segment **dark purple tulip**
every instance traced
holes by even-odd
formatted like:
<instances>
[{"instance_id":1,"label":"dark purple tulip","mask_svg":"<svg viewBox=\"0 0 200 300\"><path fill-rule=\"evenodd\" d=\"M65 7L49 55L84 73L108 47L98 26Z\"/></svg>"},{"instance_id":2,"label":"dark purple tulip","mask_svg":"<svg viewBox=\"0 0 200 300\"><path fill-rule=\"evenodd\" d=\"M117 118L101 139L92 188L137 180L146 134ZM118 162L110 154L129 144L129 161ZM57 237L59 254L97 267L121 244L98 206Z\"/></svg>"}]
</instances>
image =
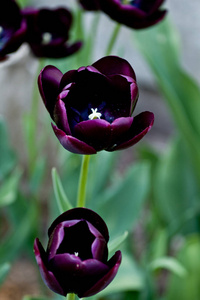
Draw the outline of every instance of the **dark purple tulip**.
<instances>
[{"instance_id":1,"label":"dark purple tulip","mask_svg":"<svg viewBox=\"0 0 200 300\"><path fill-rule=\"evenodd\" d=\"M72 16L70 12L66 9L62 8L52 9L42 9L30 8L26 8L22 11L27 22L27 31L26 40L29 44L34 54L38 57L60 58L68 56L74 53L79 50L81 46L81 42L78 42L70 44L68 41L69 37L69 31L71 27L72 23Z\"/></svg>"},{"instance_id":2,"label":"dark purple tulip","mask_svg":"<svg viewBox=\"0 0 200 300\"><path fill-rule=\"evenodd\" d=\"M101 10L110 16L114 20L125 25L135 29L139 29L146 28L155 24L162 20L166 14L166 10L160 9L160 6L163 4L164 0L79 0L84 9L89 10Z\"/></svg>"},{"instance_id":3,"label":"dark purple tulip","mask_svg":"<svg viewBox=\"0 0 200 300\"><path fill-rule=\"evenodd\" d=\"M100 216L91 210L84 208L76 208L65 212L56 219L48 230L49 240L46 252L37 238L33 247L42 278L47 286L56 293L66 296L69 293L75 293L81 298L91 296L103 290L114 278L121 262L121 252L117 251L108 261L108 250L107 245L109 238L108 230L106 224Z\"/></svg>"},{"instance_id":4,"label":"dark purple tulip","mask_svg":"<svg viewBox=\"0 0 200 300\"><path fill-rule=\"evenodd\" d=\"M24 41L25 39L26 27L26 23L21 14L20 8L18 6L14 0L5 0L1 2L0 17L0 61L6 59L8 54L9 54L16 51L21 45Z\"/></svg>"},{"instance_id":5,"label":"dark purple tulip","mask_svg":"<svg viewBox=\"0 0 200 300\"><path fill-rule=\"evenodd\" d=\"M153 113L149 112L145 112L141 113L135 117L131 117L138 98L138 89L135 74L129 63L125 60L115 56L108 56L99 60L92 65L87 67L82 67L77 70L73 70L69 71L63 75L60 70L53 66L46 66L40 73L38 80L40 92L46 107L57 126L53 125L53 129L57 137L64 148L74 153L85 154L94 154L98 151L104 150L111 151L123 149L131 146L138 142L150 129L153 125L154 117Z\"/></svg>"}]
</instances>

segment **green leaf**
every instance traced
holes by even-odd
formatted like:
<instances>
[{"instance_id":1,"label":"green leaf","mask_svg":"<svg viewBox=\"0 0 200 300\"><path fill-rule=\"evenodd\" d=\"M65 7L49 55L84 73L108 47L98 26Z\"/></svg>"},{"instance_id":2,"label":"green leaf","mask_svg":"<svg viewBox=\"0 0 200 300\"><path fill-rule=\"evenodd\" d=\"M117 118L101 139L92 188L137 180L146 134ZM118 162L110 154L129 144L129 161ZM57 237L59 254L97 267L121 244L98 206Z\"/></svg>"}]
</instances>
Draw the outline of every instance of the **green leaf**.
<instances>
[{"instance_id":1,"label":"green leaf","mask_svg":"<svg viewBox=\"0 0 200 300\"><path fill-rule=\"evenodd\" d=\"M2 241L0 247L0 263L2 263L6 261L9 261L13 259L17 256L19 251L24 244L32 229L35 223L35 220L37 216L37 212L36 208L35 203L31 205L29 205L29 206L22 218L18 223L16 228L14 230L10 235L6 236L5 240Z\"/></svg>"},{"instance_id":2,"label":"green leaf","mask_svg":"<svg viewBox=\"0 0 200 300\"><path fill-rule=\"evenodd\" d=\"M145 162L140 163L136 163L128 170L124 176L119 178L115 183L102 194L100 195L101 201L97 200L98 205L97 210L106 222L110 231L110 235L114 237L118 236L123 233L127 230L132 229L132 227L135 222L139 217L149 191L149 187L150 177L149 179L150 171L149 164Z\"/></svg>"},{"instance_id":3,"label":"green leaf","mask_svg":"<svg viewBox=\"0 0 200 300\"><path fill-rule=\"evenodd\" d=\"M199 258L200 248L200 238L198 234L193 236L189 236L185 242L177 255L177 259L181 264L187 271L186 276L182 277L173 274L170 276L167 290L166 295L166 300L172 300L177 299L186 300L190 299L191 300L195 300L200 299L200 287L199 283L200 273L200 262Z\"/></svg>"},{"instance_id":4,"label":"green leaf","mask_svg":"<svg viewBox=\"0 0 200 300\"><path fill-rule=\"evenodd\" d=\"M9 144L8 135L7 129L5 123L1 117L0 120L0 142L1 140L0 147L0 181L13 169L16 163L16 156Z\"/></svg>"},{"instance_id":5,"label":"green leaf","mask_svg":"<svg viewBox=\"0 0 200 300\"><path fill-rule=\"evenodd\" d=\"M50 300L50 298L48 298L40 296L33 296L29 295L31 296L27 295L23 297L23 300Z\"/></svg>"},{"instance_id":6,"label":"green leaf","mask_svg":"<svg viewBox=\"0 0 200 300\"><path fill-rule=\"evenodd\" d=\"M10 264L6 262L6 263L1 264L0 267L0 285L2 284L9 271L11 266L10 265Z\"/></svg>"},{"instance_id":7,"label":"green leaf","mask_svg":"<svg viewBox=\"0 0 200 300\"><path fill-rule=\"evenodd\" d=\"M55 168L53 168L52 171L52 178L54 191L60 213L64 213L63 212L72 208L72 206L67 197L65 193L59 176Z\"/></svg>"},{"instance_id":8,"label":"green leaf","mask_svg":"<svg viewBox=\"0 0 200 300\"><path fill-rule=\"evenodd\" d=\"M5 179L3 183L0 187L0 207L8 205L14 202L16 199L18 188L19 180L21 176L21 171L19 170L17 170L12 174L6 179Z\"/></svg>"},{"instance_id":9,"label":"green leaf","mask_svg":"<svg viewBox=\"0 0 200 300\"><path fill-rule=\"evenodd\" d=\"M139 32L134 31L133 34L135 43L142 54L147 61L165 98L170 108L176 123L190 150L193 161L193 165L200 179L200 120L198 112L200 111L200 88L196 83L182 68L180 58L181 57L179 49L182 49L178 43L178 38L177 33L174 27L167 17L163 22L147 30Z\"/></svg>"},{"instance_id":10,"label":"green leaf","mask_svg":"<svg viewBox=\"0 0 200 300\"><path fill-rule=\"evenodd\" d=\"M200 208L199 200L200 190L199 185L194 174L191 163L191 159L184 144L181 139L180 139L173 142L167 150L165 155L162 156L156 168L153 180L153 192L157 211L162 219L168 227L171 235L182 229L186 232L196 231L198 228L198 221L194 218L199 214Z\"/></svg>"},{"instance_id":11,"label":"green leaf","mask_svg":"<svg viewBox=\"0 0 200 300\"><path fill-rule=\"evenodd\" d=\"M171 257L161 257L159 258L158 258L152 262L151 262L149 266L151 270L155 271L156 270L161 269L165 269L172 272L173 273L180 277L183 277L187 275L187 271L186 270L175 258Z\"/></svg>"},{"instance_id":12,"label":"green leaf","mask_svg":"<svg viewBox=\"0 0 200 300\"><path fill-rule=\"evenodd\" d=\"M108 244L109 253L110 255L114 252L119 249L120 245L121 246L128 236L128 231L125 231L123 235L122 233L122 235L117 237Z\"/></svg>"}]
</instances>

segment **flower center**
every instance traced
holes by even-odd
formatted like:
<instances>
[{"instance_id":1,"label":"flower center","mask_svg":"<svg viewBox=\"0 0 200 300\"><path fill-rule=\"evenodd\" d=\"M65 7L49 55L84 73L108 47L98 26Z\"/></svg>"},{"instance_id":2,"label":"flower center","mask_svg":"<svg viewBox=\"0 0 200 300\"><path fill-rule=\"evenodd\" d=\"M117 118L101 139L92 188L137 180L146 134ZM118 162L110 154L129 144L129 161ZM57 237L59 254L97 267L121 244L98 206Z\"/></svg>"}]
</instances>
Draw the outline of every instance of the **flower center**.
<instances>
[{"instance_id":1,"label":"flower center","mask_svg":"<svg viewBox=\"0 0 200 300\"><path fill-rule=\"evenodd\" d=\"M97 112L97 108L94 109L92 108L91 107L92 113L88 116L89 120L98 119L100 119L102 115L100 112Z\"/></svg>"},{"instance_id":2,"label":"flower center","mask_svg":"<svg viewBox=\"0 0 200 300\"><path fill-rule=\"evenodd\" d=\"M44 32L42 35L42 44L45 45L49 44L51 42L52 38L52 34L49 32Z\"/></svg>"}]
</instances>

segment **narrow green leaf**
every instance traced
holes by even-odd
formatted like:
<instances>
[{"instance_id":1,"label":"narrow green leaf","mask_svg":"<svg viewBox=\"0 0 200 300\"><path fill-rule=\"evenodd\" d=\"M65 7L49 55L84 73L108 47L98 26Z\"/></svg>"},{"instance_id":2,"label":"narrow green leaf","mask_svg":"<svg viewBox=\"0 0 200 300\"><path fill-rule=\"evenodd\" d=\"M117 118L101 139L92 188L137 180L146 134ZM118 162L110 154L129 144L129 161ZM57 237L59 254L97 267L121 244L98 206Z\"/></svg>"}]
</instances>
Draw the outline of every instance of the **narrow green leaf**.
<instances>
[{"instance_id":1,"label":"narrow green leaf","mask_svg":"<svg viewBox=\"0 0 200 300\"><path fill-rule=\"evenodd\" d=\"M54 191L57 202L58 207L61 213L72 208L72 206L68 199L64 190L59 176L55 168L53 168L52 171L52 178Z\"/></svg>"},{"instance_id":2,"label":"narrow green leaf","mask_svg":"<svg viewBox=\"0 0 200 300\"><path fill-rule=\"evenodd\" d=\"M172 257L162 257L156 259L152 262L151 262L149 266L152 271L154 271L160 269L166 269L179 276L179 277L183 277L187 275L187 271L178 260Z\"/></svg>"},{"instance_id":3,"label":"narrow green leaf","mask_svg":"<svg viewBox=\"0 0 200 300\"><path fill-rule=\"evenodd\" d=\"M10 265L10 264L6 262L6 263L1 264L0 267L0 285L2 284L9 271L11 266Z\"/></svg>"},{"instance_id":4,"label":"narrow green leaf","mask_svg":"<svg viewBox=\"0 0 200 300\"><path fill-rule=\"evenodd\" d=\"M0 181L13 169L16 163L16 156L13 150L11 149L8 138L8 134L7 130L6 125L2 117L0 117L0 142L1 140L0 147Z\"/></svg>"},{"instance_id":5,"label":"narrow green leaf","mask_svg":"<svg viewBox=\"0 0 200 300\"><path fill-rule=\"evenodd\" d=\"M188 236L182 246L177 255L177 259L181 264L187 271L186 276L182 277L178 276L173 273L168 280L168 287L165 295L167 300L172 300L177 299L186 300L190 299L191 300L195 300L200 299L200 287L199 283L200 273L200 262L199 258L200 248L200 239L199 235L191 235L193 236Z\"/></svg>"},{"instance_id":6,"label":"narrow green leaf","mask_svg":"<svg viewBox=\"0 0 200 300\"><path fill-rule=\"evenodd\" d=\"M19 251L23 245L30 233L34 225L35 220L37 215L35 204L31 204L33 205L29 205L29 207L23 217L19 222L18 225L12 233L8 236L6 238L2 243L1 241L0 250L0 263L2 263L6 261L9 261L13 259L17 256Z\"/></svg>"},{"instance_id":7,"label":"narrow green leaf","mask_svg":"<svg viewBox=\"0 0 200 300\"><path fill-rule=\"evenodd\" d=\"M31 296L28 295L24 296L22 300L49 300L52 298L48 298L40 296Z\"/></svg>"},{"instance_id":8,"label":"narrow green leaf","mask_svg":"<svg viewBox=\"0 0 200 300\"><path fill-rule=\"evenodd\" d=\"M20 170L16 170L11 176L6 179L0 187L0 207L8 205L14 202L16 199L17 192L18 188L19 180L21 176L21 172Z\"/></svg>"},{"instance_id":9,"label":"narrow green leaf","mask_svg":"<svg viewBox=\"0 0 200 300\"><path fill-rule=\"evenodd\" d=\"M150 183L150 167L148 163L144 162L140 163L136 163L132 166L129 169L124 176L115 181L115 184L108 188L104 193L100 195L101 201L97 200L98 205L97 208L98 213L103 217L107 224L112 237L116 237L128 230L132 229L132 227L136 221L139 217L145 201L147 197L149 191Z\"/></svg>"},{"instance_id":10,"label":"narrow green leaf","mask_svg":"<svg viewBox=\"0 0 200 300\"><path fill-rule=\"evenodd\" d=\"M109 253L110 255L114 252L119 249L119 248L126 239L128 236L128 231L125 231L124 234L120 235L122 236L117 237L109 243L108 248L109 249Z\"/></svg>"}]
</instances>

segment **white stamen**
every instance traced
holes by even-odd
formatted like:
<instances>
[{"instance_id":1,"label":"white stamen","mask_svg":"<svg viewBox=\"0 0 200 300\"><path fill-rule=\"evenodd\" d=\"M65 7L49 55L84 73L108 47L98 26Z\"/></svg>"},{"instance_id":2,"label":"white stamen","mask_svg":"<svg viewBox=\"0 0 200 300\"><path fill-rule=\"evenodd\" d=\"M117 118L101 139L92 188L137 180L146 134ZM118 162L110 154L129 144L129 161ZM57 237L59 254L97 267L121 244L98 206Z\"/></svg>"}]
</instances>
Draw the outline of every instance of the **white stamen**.
<instances>
[{"instance_id":1,"label":"white stamen","mask_svg":"<svg viewBox=\"0 0 200 300\"><path fill-rule=\"evenodd\" d=\"M92 113L87 117L91 120L96 119L100 119L102 114L98 112L97 113L97 108L94 109L92 108L91 107Z\"/></svg>"},{"instance_id":2,"label":"white stamen","mask_svg":"<svg viewBox=\"0 0 200 300\"><path fill-rule=\"evenodd\" d=\"M3 28L4 27L0 26L0 36L3 32Z\"/></svg>"},{"instance_id":3,"label":"white stamen","mask_svg":"<svg viewBox=\"0 0 200 300\"><path fill-rule=\"evenodd\" d=\"M80 254L78 252L74 252L74 255L77 256Z\"/></svg>"},{"instance_id":4,"label":"white stamen","mask_svg":"<svg viewBox=\"0 0 200 300\"><path fill-rule=\"evenodd\" d=\"M52 39L52 34L48 32L46 32L42 34L42 44L47 45L45 44L49 44Z\"/></svg>"}]
</instances>

